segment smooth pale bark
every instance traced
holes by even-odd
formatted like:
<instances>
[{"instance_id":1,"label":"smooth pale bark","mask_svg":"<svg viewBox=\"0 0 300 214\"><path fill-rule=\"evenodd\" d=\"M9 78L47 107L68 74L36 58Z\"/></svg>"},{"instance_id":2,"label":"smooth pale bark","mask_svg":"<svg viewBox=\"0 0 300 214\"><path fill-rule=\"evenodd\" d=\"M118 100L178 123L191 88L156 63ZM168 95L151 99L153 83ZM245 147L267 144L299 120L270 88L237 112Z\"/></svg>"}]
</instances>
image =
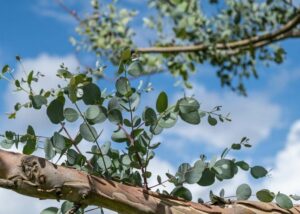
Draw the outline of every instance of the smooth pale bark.
<instances>
[{"instance_id":1,"label":"smooth pale bark","mask_svg":"<svg viewBox=\"0 0 300 214\"><path fill-rule=\"evenodd\" d=\"M75 169L56 165L40 157L23 155L17 153L0 150L0 187L12 190L20 194L42 199L57 199L68 200L74 202L78 205L90 205L101 206L115 211L120 213L133 214L139 213L168 214L189 214L212 213L239 213L243 214L250 213L300 213L300 207L296 206L292 209L288 211L284 210L273 204L247 201L240 201L220 206L188 202L181 199L161 195L151 191L147 191L142 188L130 186L90 175Z\"/></svg>"}]
</instances>

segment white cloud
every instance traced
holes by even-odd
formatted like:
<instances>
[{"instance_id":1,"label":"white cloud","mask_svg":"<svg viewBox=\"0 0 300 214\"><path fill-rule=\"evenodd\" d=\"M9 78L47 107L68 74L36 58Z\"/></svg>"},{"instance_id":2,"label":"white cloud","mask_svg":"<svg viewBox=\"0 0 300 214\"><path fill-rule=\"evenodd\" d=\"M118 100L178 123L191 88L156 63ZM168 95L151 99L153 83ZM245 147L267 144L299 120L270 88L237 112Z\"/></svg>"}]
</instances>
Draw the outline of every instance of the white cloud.
<instances>
[{"instance_id":1,"label":"white cloud","mask_svg":"<svg viewBox=\"0 0 300 214\"><path fill-rule=\"evenodd\" d=\"M184 143L188 141L196 143L205 143L209 145L213 145L219 147L223 147L239 141L244 135L250 138L252 144L257 144L268 137L273 129L277 128L280 120L281 110L279 106L268 100L268 97L260 94L253 94L248 97L242 97L230 92L226 92L218 93L208 90L201 86L194 84L194 88L192 92L201 103L201 108L210 111L214 106L222 105L223 107L221 112L225 114L231 111L232 122L220 123L214 127L209 126L205 118L200 125L191 125L181 122L173 128L165 132L164 138L165 136L166 140L168 136ZM180 96L176 96L177 99Z\"/></svg>"},{"instance_id":2,"label":"white cloud","mask_svg":"<svg viewBox=\"0 0 300 214\"><path fill-rule=\"evenodd\" d=\"M300 194L300 189L299 180L300 174L299 170L300 156L300 120L297 120L292 126L290 130L288 135L286 144L284 149L278 153L274 161L274 167L271 172L271 176L265 184L270 190L275 191L279 191L288 194Z\"/></svg>"}]
</instances>

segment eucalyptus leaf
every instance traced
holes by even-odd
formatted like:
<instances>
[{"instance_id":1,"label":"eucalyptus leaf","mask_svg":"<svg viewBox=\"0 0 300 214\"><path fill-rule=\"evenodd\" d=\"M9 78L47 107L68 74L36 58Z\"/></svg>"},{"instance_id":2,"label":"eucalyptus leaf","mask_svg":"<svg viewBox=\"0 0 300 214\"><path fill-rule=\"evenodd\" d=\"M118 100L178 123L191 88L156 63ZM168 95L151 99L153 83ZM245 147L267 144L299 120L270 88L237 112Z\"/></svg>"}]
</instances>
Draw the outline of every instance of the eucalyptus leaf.
<instances>
[{"instance_id":1,"label":"eucalyptus leaf","mask_svg":"<svg viewBox=\"0 0 300 214\"><path fill-rule=\"evenodd\" d=\"M192 199L192 195L190 191L186 188L182 186L176 186L178 187L174 187L176 188L172 190L171 195L172 195L183 198L184 199L188 201L191 201Z\"/></svg>"},{"instance_id":2,"label":"eucalyptus leaf","mask_svg":"<svg viewBox=\"0 0 300 214\"><path fill-rule=\"evenodd\" d=\"M101 93L100 89L99 88L96 84L92 83L88 83L90 84L87 84L82 87L83 93L82 99L85 104L87 105L91 105L98 104L102 102Z\"/></svg>"},{"instance_id":3,"label":"eucalyptus leaf","mask_svg":"<svg viewBox=\"0 0 300 214\"><path fill-rule=\"evenodd\" d=\"M99 157L97 161L98 166L103 170L105 170L106 167L107 169L111 167L112 163L111 158L106 155L102 156L104 157Z\"/></svg>"},{"instance_id":4,"label":"eucalyptus leaf","mask_svg":"<svg viewBox=\"0 0 300 214\"><path fill-rule=\"evenodd\" d=\"M259 191L256 194L257 199L263 202L270 203L268 202L272 202L275 197L275 195L272 191L271 193L268 189L263 189Z\"/></svg>"},{"instance_id":5,"label":"eucalyptus leaf","mask_svg":"<svg viewBox=\"0 0 300 214\"><path fill-rule=\"evenodd\" d=\"M124 96L126 96L130 94L131 92L131 88L130 83L128 79L124 77L120 77L116 82L116 86L115 84L118 93Z\"/></svg>"},{"instance_id":6,"label":"eucalyptus leaf","mask_svg":"<svg viewBox=\"0 0 300 214\"><path fill-rule=\"evenodd\" d=\"M240 185L239 185L236 191L236 194L237 200L245 200L249 199L252 193L252 191L249 185L247 184L242 184Z\"/></svg>"},{"instance_id":7,"label":"eucalyptus leaf","mask_svg":"<svg viewBox=\"0 0 300 214\"><path fill-rule=\"evenodd\" d=\"M58 97L60 98L55 99L51 102L47 108L47 113L48 117L52 123L57 124L63 121L64 119L64 109L65 99L62 97Z\"/></svg>"},{"instance_id":8,"label":"eucalyptus leaf","mask_svg":"<svg viewBox=\"0 0 300 214\"><path fill-rule=\"evenodd\" d=\"M83 138L84 139L90 142L94 142L97 139L98 135L96 129L92 126L85 123L84 123L80 125L80 133Z\"/></svg>"},{"instance_id":9,"label":"eucalyptus leaf","mask_svg":"<svg viewBox=\"0 0 300 214\"><path fill-rule=\"evenodd\" d=\"M286 195L282 193L278 193L276 196L275 200L278 205L282 208L285 209L289 209L293 208L293 203L291 199Z\"/></svg>"},{"instance_id":10,"label":"eucalyptus leaf","mask_svg":"<svg viewBox=\"0 0 300 214\"><path fill-rule=\"evenodd\" d=\"M41 109L42 105L47 105L47 100L44 96L40 95L36 95L34 96L30 96L30 98L32 102L33 108L37 109Z\"/></svg>"},{"instance_id":11,"label":"eucalyptus leaf","mask_svg":"<svg viewBox=\"0 0 300 214\"><path fill-rule=\"evenodd\" d=\"M66 108L63 113L65 118L68 122L74 122L79 118L79 114L78 113L75 109L71 108Z\"/></svg>"},{"instance_id":12,"label":"eucalyptus leaf","mask_svg":"<svg viewBox=\"0 0 300 214\"><path fill-rule=\"evenodd\" d=\"M57 214L58 210L58 208L54 207L50 207L48 208L47 208L43 210L42 210L40 214Z\"/></svg>"},{"instance_id":13,"label":"eucalyptus leaf","mask_svg":"<svg viewBox=\"0 0 300 214\"><path fill-rule=\"evenodd\" d=\"M264 177L266 176L268 172L264 167L260 166L255 166L251 168L250 172L253 177L257 179L260 178Z\"/></svg>"},{"instance_id":14,"label":"eucalyptus leaf","mask_svg":"<svg viewBox=\"0 0 300 214\"><path fill-rule=\"evenodd\" d=\"M160 113L161 113L167 109L168 105L168 97L166 93L165 92L161 92L158 97L156 103L156 110Z\"/></svg>"},{"instance_id":15,"label":"eucalyptus leaf","mask_svg":"<svg viewBox=\"0 0 300 214\"><path fill-rule=\"evenodd\" d=\"M44 141L44 146L45 158L49 160L50 160L54 157L56 153L54 148L50 139L46 138L45 143Z\"/></svg>"},{"instance_id":16,"label":"eucalyptus leaf","mask_svg":"<svg viewBox=\"0 0 300 214\"><path fill-rule=\"evenodd\" d=\"M211 126L215 126L217 124L217 120L213 117L210 115L208 117L208 122Z\"/></svg>"},{"instance_id":17,"label":"eucalyptus leaf","mask_svg":"<svg viewBox=\"0 0 300 214\"><path fill-rule=\"evenodd\" d=\"M96 105L92 105L88 107L85 113L85 115L86 119L91 120L93 120L97 118L97 117L100 113L100 108Z\"/></svg>"}]
</instances>

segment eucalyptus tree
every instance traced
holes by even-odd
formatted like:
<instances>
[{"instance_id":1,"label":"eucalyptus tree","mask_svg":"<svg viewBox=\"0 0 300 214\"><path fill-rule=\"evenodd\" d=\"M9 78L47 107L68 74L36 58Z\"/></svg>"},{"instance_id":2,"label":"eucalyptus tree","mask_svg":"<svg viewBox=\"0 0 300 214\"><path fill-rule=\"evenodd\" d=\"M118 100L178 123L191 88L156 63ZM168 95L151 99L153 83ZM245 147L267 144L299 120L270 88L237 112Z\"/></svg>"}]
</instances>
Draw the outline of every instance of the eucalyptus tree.
<instances>
[{"instance_id":1,"label":"eucalyptus tree","mask_svg":"<svg viewBox=\"0 0 300 214\"><path fill-rule=\"evenodd\" d=\"M136 17L136 12L119 6L117 1L107 4L100 4L95 0L91 0L92 13L83 18L65 6L61 0L57 2L78 21L77 31L80 36L71 40L78 50L91 51L96 57L117 67L114 80L114 90L106 93L93 77L107 78L105 66L89 67L79 72L70 70L62 64L57 70L57 78L65 80L65 85L60 85L54 90L41 89L36 92L33 87L43 75L36 71L24 72L22 79L17 79L8 64L2 68L1 78L12 81L17 91L27 92L28 100L23 103L17 103L8 118L16 118L19 111L46 109L49 121L60 128L49 136L40 136L30 124L24 134L9 130L2 134L1 146L5 149L15 147L21 150L23 154L0 150L0 186L22 194L42 199L66 200L60 207L52 207L45 209L41 213L81 213L89 211L91 205L116 211L120 213L182 213L265 212L300 212L290 199L299 200L299 196L273 192L265 188L253 194L249 184L241 184L236 191L236 196L233 200L226 198L224 191L217 194L210 192L210 203L204 203L202 199L195 199L186 184L194 184L208 188L218 181L231 179L241 170L247 171L255 180L268 175L268 171L262 166L252 166L244 160L237 160L227 155L232 150L239 150L251 147L248 137L244 137L223 151L219 158L209 160L203 154L193 163L181 163L174 175L166 171L167 180L162 180L161 176L157 176L157 184L150 186L148 181L152 174L148 167L161 143L156 141L154 136L159 135L166 129L170 129L180 120L193 125L199 125L202 120L207 120L212 127L220 123L231 122L230 116L222 114L220 106L210 109L203 109L194 97L183 96L172 104L164 90L158 95L153 106L140 106L140 101L151 92L151 86L140 87L132 83L131 79L155 73L168 72L174 76L180 76L185 87L192 87L189 79L190 73L196 73L203 63L209 63L214 67L221 84L230 88L240 94L246 95L245 78L258 77L257 63L281 63L285 58L285 50L281 47L279 42L286 39L299 37L300 9L290 1L275 0L261 1L210 0L205 3L194 0L184 0L148 1L149 17L144 17L143 22L156 34L148 47L139 47L134 43L135 27L129 23ZM112 123L111 141L104 141L101 136L102 131L96 128L105 122ZM77 134L72 137L69 127L75 122L80 124L77 128ZM175 187L169 192L163 189L165 183L170 183ZM44 157L32 156L39 149L44 149ZM90 145L88 151L81 151L81 143ZM246 200L255 195L260 202ZM16 57L17 62L22 63L22 58Z\"/></svg>"}]
</instances>

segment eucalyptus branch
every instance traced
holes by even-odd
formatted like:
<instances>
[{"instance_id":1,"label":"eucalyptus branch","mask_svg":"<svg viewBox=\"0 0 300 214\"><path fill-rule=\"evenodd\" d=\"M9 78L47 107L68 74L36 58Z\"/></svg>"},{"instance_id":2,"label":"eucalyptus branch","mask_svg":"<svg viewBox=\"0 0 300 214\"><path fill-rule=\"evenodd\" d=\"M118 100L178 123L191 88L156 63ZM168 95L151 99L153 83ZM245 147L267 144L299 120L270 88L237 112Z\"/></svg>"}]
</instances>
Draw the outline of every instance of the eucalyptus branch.
<instances>
[{"instance_id":1,"label":"eucalyptus branch","mask_svg":"<svg viewBox=\"0 0 300 214\"><path fill-rule=\"evenodd\" d=\"M145 174L145 170L143 166L143 164L141 158L138 153L139 152L135 152L137 157L137 159L141 167L142 175L144 182L144 186L147 190L149 189L147 179ZM130 146L134 146L134 140L131 134L129 134L125 128L120 124L118 124L118 126L125 134L130 143Z\"/></svg>"},{"instance_id":2,"label":"eucalyptus branch","mask_svg":"<svg viewBox=\"0 0 300 214\"><path fill-rule=\"evenodd\" d=\"M300 9L298 9L295 16L278 30L274 32L265 34L230 42L224 43L218 43L213 46L219 50L225 50L242 49L247 48L251 45L252 47L257 48L262 47L271 43L289 38L296 38L300 37L300 30L292 31L297 27L300 22ZM198 45L182 46L176 46L160 47L138 48L137 47L136 52L143 54L144 53L172 53L193 52L197 52L206 50L210 47L205 44L196 44Z\"/></svg>"},{"instance_id":3,"label":"eucalyptus branch","mask_svg":"<svg viewBox=\"0 0 300 214\"><path fill-rule=\"evenodd\" d=\"M88 128L90 132L94 139L94 141L96 144L99 151L101 155L100 155L102 159L104 166L104 167L107 173L107 168L104 157L103 158L103 154L100 145L99 147L98 139L100 136L102 132L97 136L95 136L93 132L90 127L90 126L87 121L85 117L81 111L79 107L76 102L74 104L79 113L81 117L87 125Z\"/></svg>"},{"instance_id":4,"label":"eucalyptus branch","mask_svg":"<svg viewBox=\"0 0 300 214\"><path fill-rule=\"evenodd\" d=\"M168 180L162 181L162 182L149 187L149 189L150 189L163 185L165 183L169 182L170 180L171 179L166 179Z\"/></svg>"},{"instance_id":5,"label":"eucalyptus branch","mask_svg":"<svg viewBox=\"0 0 300 214\"><path fill-rule=\"evenodd\" d=\"M78 153L83 156L84 156L83 154L77 145L75 141L71 136L67 129L66 128L64 123L62 122L60 122L60 124L62 128L72 143L72 144L75 148ZM90 161L86 159L86 162L89 166L90 167L93 169L94 168Z\"/></svg>"}]
</instances>

